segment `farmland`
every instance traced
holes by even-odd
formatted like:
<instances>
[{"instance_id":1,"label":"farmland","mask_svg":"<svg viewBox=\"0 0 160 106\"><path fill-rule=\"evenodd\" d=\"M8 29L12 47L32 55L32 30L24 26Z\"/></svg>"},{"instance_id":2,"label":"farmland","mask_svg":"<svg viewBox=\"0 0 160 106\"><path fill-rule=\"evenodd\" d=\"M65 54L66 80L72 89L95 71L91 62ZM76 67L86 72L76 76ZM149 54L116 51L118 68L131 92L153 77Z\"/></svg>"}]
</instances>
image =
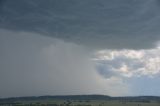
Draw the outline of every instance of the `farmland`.
<instances>
[{"instance_id":1,"label":"farmland","mask_svg":"<svg viewBox=\"0 0 160 106\"><path fill-rule=\"evenodd\" d=\"M145 96L141 97L113 97L98 95L79 95L75 96L51 96L33 97L28 97L12 98L0 99L0 106L160 106L160 97L149 97Z\"/></svg>"}]
</instances>

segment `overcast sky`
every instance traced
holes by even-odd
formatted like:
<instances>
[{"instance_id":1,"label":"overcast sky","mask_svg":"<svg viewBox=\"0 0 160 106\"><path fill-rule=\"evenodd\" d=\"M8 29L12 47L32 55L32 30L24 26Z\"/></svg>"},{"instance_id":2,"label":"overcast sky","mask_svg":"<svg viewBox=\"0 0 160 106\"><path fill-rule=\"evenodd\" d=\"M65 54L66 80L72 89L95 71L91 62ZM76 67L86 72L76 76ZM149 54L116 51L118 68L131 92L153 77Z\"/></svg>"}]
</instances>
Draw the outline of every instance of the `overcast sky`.
<instances>
[{"instance_id":1,"label":"overcast sky","mask_svg":"<svg viewBox=\"0 0 160 106\"><path fill-rule=\"evenodd\" d=\"M47 95L65 95L88 94L100 94L114 96L126 96L149 95L153 95L160 96L160 33L160 0L0 0L0 97L34 96Z\"/></svg>"}]
</instances>

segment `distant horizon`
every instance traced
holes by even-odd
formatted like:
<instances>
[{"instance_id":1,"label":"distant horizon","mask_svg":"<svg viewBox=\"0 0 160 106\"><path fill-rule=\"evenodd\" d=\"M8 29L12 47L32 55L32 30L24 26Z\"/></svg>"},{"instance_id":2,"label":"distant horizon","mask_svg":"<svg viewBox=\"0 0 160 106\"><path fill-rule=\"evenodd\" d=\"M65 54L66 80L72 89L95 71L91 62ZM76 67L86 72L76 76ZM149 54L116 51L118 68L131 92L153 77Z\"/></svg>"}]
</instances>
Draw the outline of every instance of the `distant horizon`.
<instances>
[{"instance_id":1,"label":"distant horizon","mask_svg":"<svg viewBox=\"0 0 160 106\"><path fill-rule=\"evenodd\" d=\"M10 99L14 98L12 99L17 98L28 98L32 97L36 98L43 97L60 97L67 96L65 97L70 96L104 96L113 98L116 97L114 98L119 97L121 98L122 97L122 98L125 97L160 97L160 96L152 95L141 95L137 96L139 95L135 96L137 95L133 96L129 95L131 96L112 96L99 94L84 94L80 95L82 94L78 94L76 95L47 95L33 96L35 95L31 96L26 96L12 97L0 97L0 99Z\"/></svg>"}]
</instances>

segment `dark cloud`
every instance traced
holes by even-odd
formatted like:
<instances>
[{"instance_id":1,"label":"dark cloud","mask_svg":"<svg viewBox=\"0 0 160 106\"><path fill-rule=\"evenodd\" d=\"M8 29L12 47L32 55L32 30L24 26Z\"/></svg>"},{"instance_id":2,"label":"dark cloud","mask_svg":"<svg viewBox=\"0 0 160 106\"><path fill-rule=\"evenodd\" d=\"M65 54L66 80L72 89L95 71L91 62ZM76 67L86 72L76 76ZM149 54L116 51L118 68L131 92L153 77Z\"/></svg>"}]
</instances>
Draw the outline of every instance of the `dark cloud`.
<instances>
[{"instance_id":1,"label":"dark cloud","mask_svg":"<svg viewBox=\"0 0 160 106\"><path fill-rule=\"evenodd\" d=\"M126 48L138 49L145 48L149 48L153 47L155 42L157 42L160 38L159 33L160 35L159 26L160 28L159 20L160 22L159 4L159 0L97 0L44 0L13 0L15 1L9 0L4 0L0 5L0 28L13 30L26 31L41 33L46 34L44 35L50 36L79 44L83 44L83 45L98 49L103 48L119 49Z\"/></svg>"}]
</instances>

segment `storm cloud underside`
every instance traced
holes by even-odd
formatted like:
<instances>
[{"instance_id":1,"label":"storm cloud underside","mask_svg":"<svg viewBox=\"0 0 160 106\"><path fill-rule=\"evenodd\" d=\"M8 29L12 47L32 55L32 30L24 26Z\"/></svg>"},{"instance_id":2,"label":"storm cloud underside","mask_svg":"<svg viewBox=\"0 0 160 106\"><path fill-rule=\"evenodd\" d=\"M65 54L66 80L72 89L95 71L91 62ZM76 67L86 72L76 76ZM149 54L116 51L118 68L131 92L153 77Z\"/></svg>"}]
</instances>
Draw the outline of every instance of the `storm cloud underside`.
<instances>
[{"instance_id":1,"label":"storm cloud underside","mask_svg":"<svg viewBox=\"0 0 160 106\"><path fill-rule=\"evenodd\" d=\"M87 46L91 48L101 49L105 48L112 49L112 48L119 49L124 48L141 49L154 47L156 42L159 40L160 15L159 10L160 2L157 0L134 0L130 1L126 0L111 0L113 1L105 0L79 0L60 0L62 1L56 0L47 0L47 2L43 0L13 0L15 1L7 0L1 0L0 5L0 27L3 28L12 30L27 31L39 33L56 38L58 38ZM142 43L142 41L146 41Z\"/></svg>"}]
</instances>

